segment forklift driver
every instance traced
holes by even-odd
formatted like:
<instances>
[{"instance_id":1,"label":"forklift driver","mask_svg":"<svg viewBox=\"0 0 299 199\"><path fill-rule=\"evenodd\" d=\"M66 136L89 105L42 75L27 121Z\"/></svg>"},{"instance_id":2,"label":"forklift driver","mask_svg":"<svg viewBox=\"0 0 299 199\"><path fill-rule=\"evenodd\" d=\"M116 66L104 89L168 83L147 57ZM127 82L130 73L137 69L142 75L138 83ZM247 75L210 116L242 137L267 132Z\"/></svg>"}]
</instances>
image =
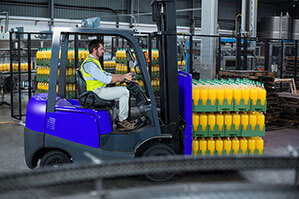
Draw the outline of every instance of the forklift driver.
<instances>
[{"instance_id":1,"label":"forklift driver","mask_svg":"<svg viewBox=\"0 0 299 199\"><path fill-rule=\"evenodd\" d=\"M121 82L126 79L131 80L133 74L129 73L123 75L119 74L112 74L107 72L103 70L101 65L98 59L103 56L104 52L104 44L102 40L91 40L88 45L88 49L90 54L87 58L81 65L80 70L86 82L86 91L92 91L98 95L101 99L108 100L119 100L119 114L116 123L120 131L134 130L135 124L128 120L129 102L130 91L124 86L120 87L106 87L107 84Z\"/></svg>"}]
</instances>

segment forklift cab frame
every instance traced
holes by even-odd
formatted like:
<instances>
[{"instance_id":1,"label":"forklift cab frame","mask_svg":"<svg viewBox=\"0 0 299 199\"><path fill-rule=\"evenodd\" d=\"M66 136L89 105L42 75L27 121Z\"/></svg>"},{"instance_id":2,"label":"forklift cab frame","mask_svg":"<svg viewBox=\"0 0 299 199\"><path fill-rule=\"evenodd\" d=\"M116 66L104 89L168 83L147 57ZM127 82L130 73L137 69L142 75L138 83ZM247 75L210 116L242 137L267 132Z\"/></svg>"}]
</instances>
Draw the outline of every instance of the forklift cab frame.
<instances>
[{"instance_id":1,"label":"forklift cab frame","mask_svg":"<svg viewBox=\"0 0 299 199\"><path fill-rule=\"evenodd\" d=\"M90 29L68 28L54 28L52 40L52 55L50 63L49 89L48 94L44 93L33 96L30 100L27 107L27 115L25 129L25 155L26 163L29 168L35 168L40 158L42 166L47 164L48 156L53 157L53 151L60 152L67 156L73 162L89 162L93 161L84 153L87 152L100 159L104 160L126 158L133 158L137 156L142 156L147 149L154 143L165 143L167 153L175 154L174 150L167 144L171 143L172 135L163 133L162 135L153 91L149 75L146 68L144 55L141 48L133 37L134 32L121 30L107 29ZM68 45L68 36L72 34L77 34L113 36L119 36L125 38L134 50L136 57L144 83L146 94L149 98L149 105L142 110L150 121L147 126L125 133L114 133L112 129L111 118L109 111L105 110L85 109L77 102L79 100L65 99L65 82L66 64ZM56 94L56 86L59 61L59 57L60 43L61 47L60 71L58 85L58 94Z\"/></svg>"}]
</instances>

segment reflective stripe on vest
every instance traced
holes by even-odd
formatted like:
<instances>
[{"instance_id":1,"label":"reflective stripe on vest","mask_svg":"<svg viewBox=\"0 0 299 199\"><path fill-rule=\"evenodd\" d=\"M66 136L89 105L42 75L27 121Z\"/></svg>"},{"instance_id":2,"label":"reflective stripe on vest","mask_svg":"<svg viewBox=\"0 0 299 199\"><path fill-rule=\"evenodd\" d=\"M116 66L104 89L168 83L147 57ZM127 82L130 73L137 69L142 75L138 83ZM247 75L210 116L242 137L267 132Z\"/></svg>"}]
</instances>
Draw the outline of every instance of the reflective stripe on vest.
<instances>
[{"instance_id":1,"label":"reflective stripe on vest","mask_svg":"<svg viewBox=\"0 0 299 199\"><path fill-rule=\"evenodd\" d=\"M103 72L104 72L99 61L94 58L90 57L88 57L81 65L80 70L83 75L84 78L86 82L86 90L89 91L94 91L96 88L101 87L105 87L106 85L106 84L93 78L92 76L85 71L84 66L87 63L91 62L98 66L99 69Z\"/></svg>"}]
</instances>

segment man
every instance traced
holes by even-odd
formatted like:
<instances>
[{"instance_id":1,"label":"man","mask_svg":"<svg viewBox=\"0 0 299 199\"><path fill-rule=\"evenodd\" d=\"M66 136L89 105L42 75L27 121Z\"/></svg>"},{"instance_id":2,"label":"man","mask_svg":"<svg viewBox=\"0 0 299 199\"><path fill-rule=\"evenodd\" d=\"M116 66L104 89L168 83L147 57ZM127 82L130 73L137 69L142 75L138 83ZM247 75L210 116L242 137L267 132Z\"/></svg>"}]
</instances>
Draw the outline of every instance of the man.
<instances>
[{"instance_id":1,"label":"man","mask_svg":"<svg viewBox=\"0 0 299 199\"><path fill-rule=\"evenodd\" d=\"M134 123L128 121L129 99L130 93L126 87L106 87L107 84L120 82L126 79L131 80L133 74L129 73L123 75L117 74L112 74L107 72L103 70L101 65L98 59L103 56L104 52L104 44L102 40L91 40L88 46L88 49L90 54L88 58L81 64L80 70L86 82L86 90L95 92L101 99L108 100L114 100L119 99L119 114L117 124L120 130L131 130L135 128Z\"/></svg>"}]
</instances>

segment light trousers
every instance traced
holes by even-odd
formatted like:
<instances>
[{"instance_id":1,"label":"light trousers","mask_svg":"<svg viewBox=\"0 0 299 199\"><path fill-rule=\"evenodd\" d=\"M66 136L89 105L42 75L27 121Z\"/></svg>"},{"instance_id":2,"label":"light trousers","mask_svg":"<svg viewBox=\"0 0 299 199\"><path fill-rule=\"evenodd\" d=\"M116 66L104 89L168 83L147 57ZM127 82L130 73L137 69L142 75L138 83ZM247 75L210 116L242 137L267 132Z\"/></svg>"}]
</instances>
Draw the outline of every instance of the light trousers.
<instances>
[{"instance_id":1,"label":"light trousers","mask_svg":"<svg viewBox=\"0 0 299 199\"><path fill-rule=\"evenodd\" d=\"M126 87L122 86L123 87L101 87L94 90L95 93L101 98L105 100L119 100L119 120L122 121L127 119L128 117L129 105L129 101L130 93L128 89Z\"/></svg>"}]
</instances>

